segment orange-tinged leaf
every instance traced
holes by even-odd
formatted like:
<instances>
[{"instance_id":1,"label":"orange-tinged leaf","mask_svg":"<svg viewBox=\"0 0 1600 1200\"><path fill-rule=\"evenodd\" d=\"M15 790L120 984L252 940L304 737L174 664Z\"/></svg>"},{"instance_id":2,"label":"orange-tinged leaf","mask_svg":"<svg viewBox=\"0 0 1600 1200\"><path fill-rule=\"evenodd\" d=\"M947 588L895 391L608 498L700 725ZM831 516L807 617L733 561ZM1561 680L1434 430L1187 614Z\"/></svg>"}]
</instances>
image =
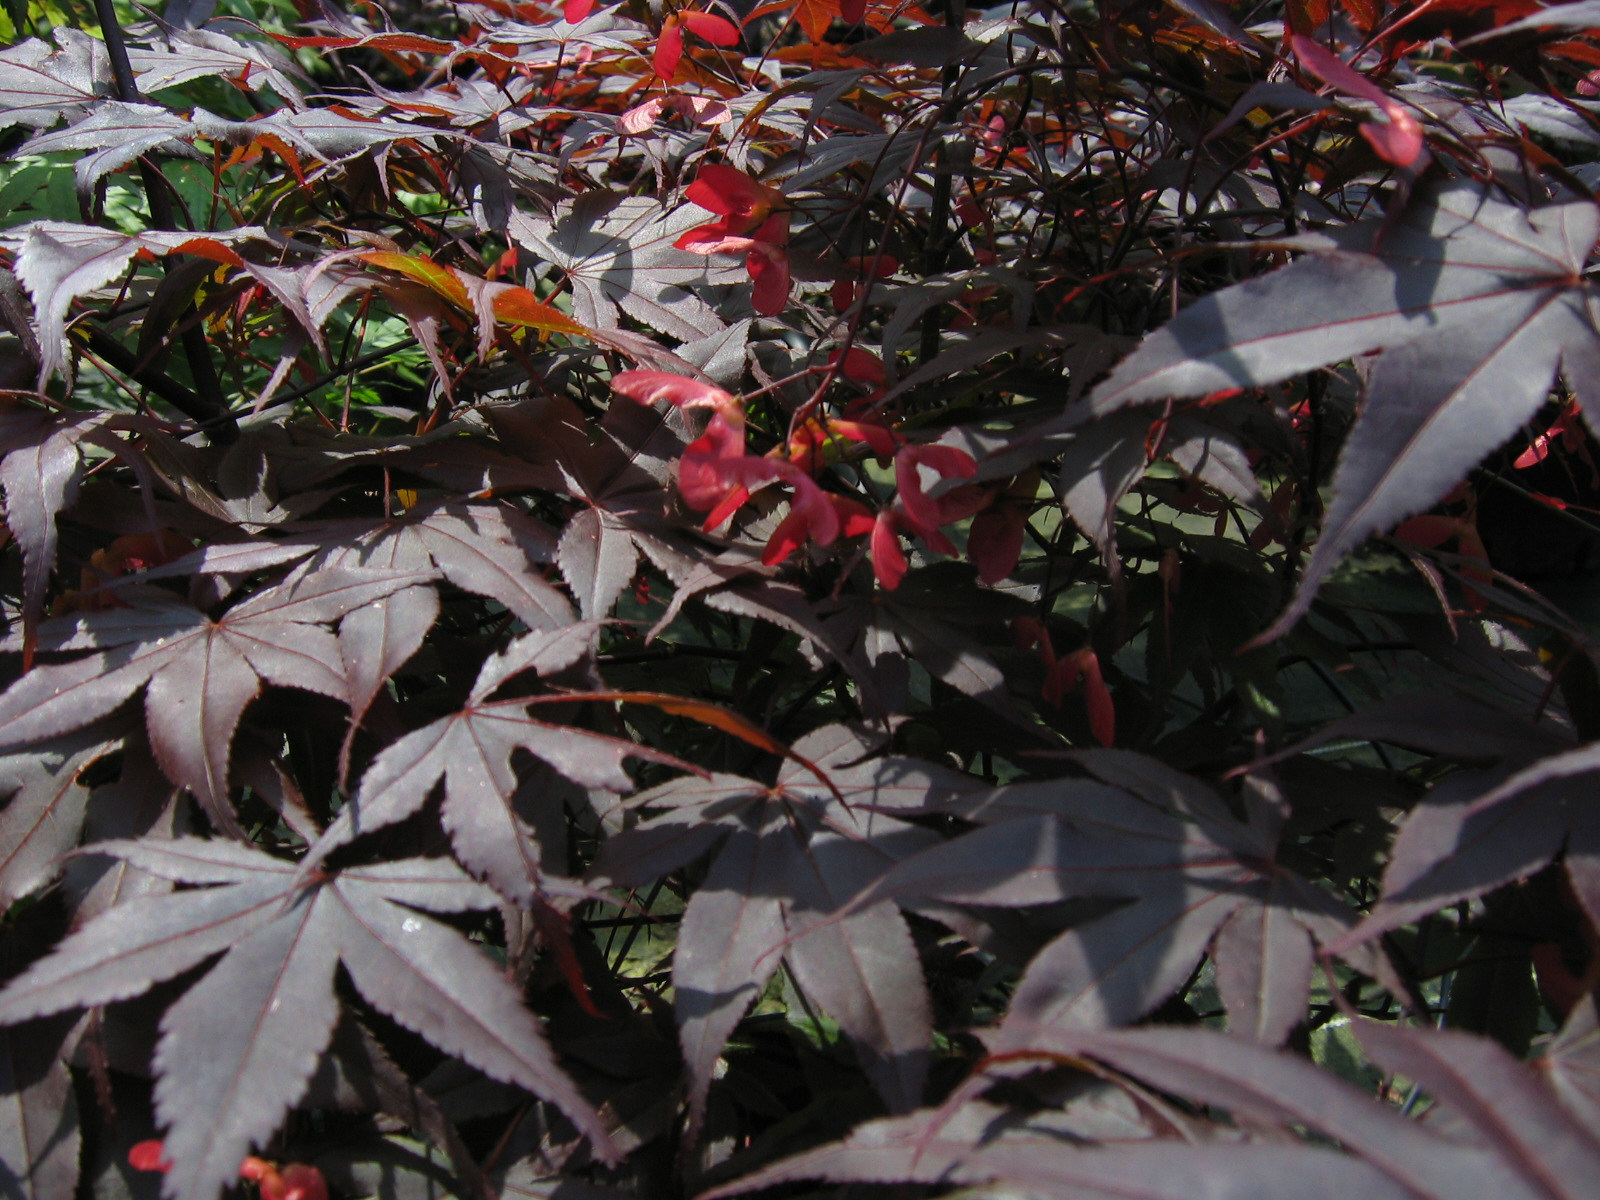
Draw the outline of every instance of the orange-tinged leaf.
<instances>
[{"instance_id":1,"label":"orange-tinged leaf","mask_svg":"<svg viewBox=\"0 0 1600 1200\"><path fill-rule=\"evenodd\" d=\"M799 0L799 4L788 0L774 0L761 5L751 13L750 19L755 20L763 16L786 12L792 9L794 19L811 43L821 43L833 20L840 17L841 0Z\"/></svg>"},{"instance_id":2,"label":"orange-tinged leaf","mask_svg":"<svg viewBox=\"0 0 1600 1200\"><path fill-rule=\"evenodd\" d=\"M576 336L591 337L590 330L566 316L553 307L538 300L534 293L520 286L509 286L493 294L492 307L496 320L505 324Z\"/></svg>"},{"instance_id":3,"label":"orange-tinged leaf","mask_svg":"<svg viewBox=\"0 0 1600 1200\"><path fill-rule=\"evenodd\" d=\"M244 261L233 249L212 238L198 237L189 240L175 247L172 252L194 254L225 265L240 268L244 267Z\"/></svg>"},{"instance_id":4,"label":"orange-tinged leaf","mask_svg":"<svg viewBox=\"0 0 1600 1200\"><path fill-rule=\"evenodd\" d=\"M567 703L578 701L633 703L648 705L671 715L683 716L720 730L762 750L793 761L814 775L843 804L843 799L828 775L816 764L735 712L710 703L676 695L641 691L591 691L536 697L528 703Z\"/></svg>"},{"instance_id":5,"label":"orange-tinged leaf","mask_svg":"<svg viewBox=\"0 0 1600 1200\"><path fill-rule=\"evenodd\" d=\"M469 311L472 307L467 288L453 270L426 259L391 251L370 251L360 253L355 257L379 267L397 272L424 285L458 306Z\"/></svg>"},{"instance_id":6,"label":"orange-tinged leaf","mask_svg":"<svg viewBox=\"0 0 1600 1200\"><path fill-rule=\"evenodd\" d=\"M771 15L793 13L793 17L810 42L820 47L827 46L824 37L835 18L853 25L863 23L880 32L888 32L899 17L924 24L938 24L917 4L903 6L868 3L864 0L798 0L769 0L752 11L746 19L752 21Z\"/></svg>"},{"instance_id":7,"label":"orange-tinged leaf","mask_svg":"<svg viewBox=\"0 0 1600 1200\"><path fill-rule=\"evenodd\" d=\"M1115 709L1110 693L1103 679L1098 658L1093 650L1086 648L1076 653L1082 670L1087 711L1092 734L1101 745L1109 748L1115 744Z\"/></svg>"},{"instance_id":8,"label":"orange-tinged leaf","mask_svg":"<svg viewBox=\"0 0 1600 1200\"><path fill-rule=\"evenodd\" d=\"M810 65L817 69L847 69L860 66L863 61L854 51L852 46L823 42L809 45L799 43L779 48L769 52L771 59L781 63Z\"/></svg>"},{"instance_id":9,"label":"orange-tinged leaf","mask_svg":"<svg viewBox=\"0 0 1600 1200\"><path fill-rule=\"evenodd\" d=\"M840 18L840 0L801 0L795 7L795 18L811 42L822 42L833 20Z\"/></svg>"},{"instance_id":10,"label":"orange-tinged leaf","mask_svg":"<svg viewBox=\"0 0 1600 1200\"><path fill-rule=\"evenodd\" d=\"M1329 0L1290 0L1285 6L1286 23L1293 34L1309 35L1323 24L1328 18L1331 6Z\"/></svg>"},{"instance_id":11,"label":"orange-tinged leaf","mask_svg":"<svg viewBox=\"0 0 1600 1200\"><path fill-rule=\"evenodd\" d=\"M366 251L355 257L379 267L397 272L427 287L457 306L470 312L476 311L472 296L488 292L494 318L498 323L591 338L590 330L540 301L529 289L508 285L493 285L427 259L390 251Z\"/></svg>"}]
</instances>

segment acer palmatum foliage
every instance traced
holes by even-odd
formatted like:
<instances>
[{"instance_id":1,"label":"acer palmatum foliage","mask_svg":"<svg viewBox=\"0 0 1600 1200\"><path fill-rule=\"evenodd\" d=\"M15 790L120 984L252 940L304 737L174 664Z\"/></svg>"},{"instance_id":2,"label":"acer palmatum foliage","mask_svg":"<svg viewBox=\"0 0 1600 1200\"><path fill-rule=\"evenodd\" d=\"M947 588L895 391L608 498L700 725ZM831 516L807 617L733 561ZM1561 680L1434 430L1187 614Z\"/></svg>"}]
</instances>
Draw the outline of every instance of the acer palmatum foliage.
<instances>
[{"instance_id":1,"label":"acer palmatum foliage","mask_svg":"<svg viewBox=\"0 0 1600 1200\"><path fill-rule=\"evenodd\" d=\"M8 6L0 22L0 450L6 631L0 672L0 1185L30 1200L121 1194L207 1200L241 1185L273 1200L403 1194L702 1197L870 1185L1128 1200L1196 1195L1581 1200L1600 1176L1600 825L1592 815L1600 703L1589 573L1600 561L1600 293L1596 287L1600 6L1522 2L1042 3L976 8L851 0L210 5Z\"/></svg>"}]
</instances>

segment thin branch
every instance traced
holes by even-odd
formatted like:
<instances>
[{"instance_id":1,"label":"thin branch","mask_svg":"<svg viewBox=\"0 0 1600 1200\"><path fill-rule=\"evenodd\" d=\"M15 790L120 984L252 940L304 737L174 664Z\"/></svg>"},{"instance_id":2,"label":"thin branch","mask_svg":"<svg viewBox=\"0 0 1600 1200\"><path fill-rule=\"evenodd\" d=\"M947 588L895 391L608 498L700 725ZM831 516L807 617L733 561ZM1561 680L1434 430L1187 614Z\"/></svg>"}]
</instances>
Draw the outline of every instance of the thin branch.
<instances>
[{"instance_id":1,"label":"thin branch","mask_svg":"<svg viewBox=\"0 0 1600 1200\"><path fill-rule=\"evenodd\" d=\"M239 427L227 407L197 307L191 302L179 319L180 341L198 393L168 380L170 386L163 392L142 379L138 380L208 430L214 441L225 444L236 441ZM111 0L95 0L96 11L110 62L118 98L127 104L141 102L123 34ZM154 229L175 230L177 226L167 190L168 182L149 156L139 158L139 169ZM101 345L95 350L110 363L115 361Z\"/></svg>"}]
</instances>

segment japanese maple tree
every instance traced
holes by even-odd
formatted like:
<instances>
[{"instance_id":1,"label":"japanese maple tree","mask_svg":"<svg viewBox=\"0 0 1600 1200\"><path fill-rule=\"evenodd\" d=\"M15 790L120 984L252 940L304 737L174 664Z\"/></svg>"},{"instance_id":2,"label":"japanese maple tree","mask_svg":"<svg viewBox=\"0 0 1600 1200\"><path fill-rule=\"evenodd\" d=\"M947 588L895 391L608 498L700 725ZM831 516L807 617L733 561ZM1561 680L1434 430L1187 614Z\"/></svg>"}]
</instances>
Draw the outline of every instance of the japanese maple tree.
<instances>
[{"instance_id":1,"label":"japanese maple tree","mask_svg":"<svg viewBox=\"0 0 1600 1200\"><path fill-rule=\"evenodd\" d=\"M1115 1200L1586 1200L1600 1177L1600 608L1600 284L1600 4L1511 0L1037 0L987 7L884 0L13 2L0 15L0 998L0 1192L20 1200L653 1197L1001 1194Z\"/></svg>"}]
</instances>

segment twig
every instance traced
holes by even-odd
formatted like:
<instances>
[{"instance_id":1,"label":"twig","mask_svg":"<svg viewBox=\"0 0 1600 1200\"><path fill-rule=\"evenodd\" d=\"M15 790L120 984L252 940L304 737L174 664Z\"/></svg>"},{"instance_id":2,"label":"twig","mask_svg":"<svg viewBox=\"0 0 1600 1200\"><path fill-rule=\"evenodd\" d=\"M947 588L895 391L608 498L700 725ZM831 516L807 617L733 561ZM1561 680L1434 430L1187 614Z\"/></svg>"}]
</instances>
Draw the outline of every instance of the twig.
<instances>
[{"instance_id":1,"label":"twig","mask_svg":"<svg viewBox=\"0 0 1600 1200\"><path fill-rule=\"evenodd\" d=\"M228 411L197 308L192 301L179 321L181 344L198 392L171 381L164 391L135 375L136 379L206 428L216 443L229 444L238 438L238 427L232 414ZM94 0L119 100L129 104L141 102L122 32L111 0ZM139 158L139 169L154 229L169 230L177 229L165 178L149 156ZM110 363L114 358L99 344L95 350Z\"/></svg>"}]
</instances>

